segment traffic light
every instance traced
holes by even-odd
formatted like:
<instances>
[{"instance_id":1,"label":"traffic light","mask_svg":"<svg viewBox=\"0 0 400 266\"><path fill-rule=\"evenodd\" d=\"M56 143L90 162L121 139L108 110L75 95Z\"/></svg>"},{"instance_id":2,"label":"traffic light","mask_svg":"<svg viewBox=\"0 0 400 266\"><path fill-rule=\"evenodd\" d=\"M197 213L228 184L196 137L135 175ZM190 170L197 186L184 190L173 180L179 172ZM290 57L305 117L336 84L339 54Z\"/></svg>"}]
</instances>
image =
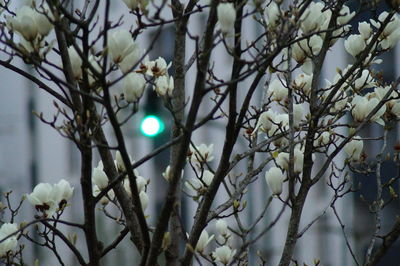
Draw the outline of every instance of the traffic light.
<instances>
[{"instance_id":1,"label":"traffic light","mask_svg":"<svg viewBox=\"0 0 400 266\"><path fill-rule=\"evenodd\" d=\"M162 99L157 96L156 92L151 89L147 91L147 95L145 104L144 109L145 114L140 123L140 131L144 136L149 137L155 137L164 132L165 126L163 111Z\"/></svg>"},{"instance_id":2,"label":"traffic light","mask_svg":"<svg viewBox=\"0 0 400 266\"><path fill-rule=\"evenodd\" d=\"M140 129L141 133L145 136L152 137L156 136L164 131L165 126L164 123L161 118L155 115L146 115L142 120L140 125Z\"/></svg>"}]
</instances>

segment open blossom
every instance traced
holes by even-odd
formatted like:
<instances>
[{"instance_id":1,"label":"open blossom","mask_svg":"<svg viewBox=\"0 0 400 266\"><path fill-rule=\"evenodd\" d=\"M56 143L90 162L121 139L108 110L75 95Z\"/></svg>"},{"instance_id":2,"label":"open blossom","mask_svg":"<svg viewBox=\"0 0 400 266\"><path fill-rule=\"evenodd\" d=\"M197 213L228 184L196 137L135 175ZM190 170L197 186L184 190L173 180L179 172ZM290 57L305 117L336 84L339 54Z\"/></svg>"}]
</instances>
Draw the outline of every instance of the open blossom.
<instances>
[{"instance_id":1,"label":"open blossom","mask_svg":"<svg viewBox=\"0 0 400 266\"><path fill-rule=\"evenodd\" d=\"M365 69L364 69L361 74L361 76L354 81L354 88L358 90L366 88L370 88L374 87L375 83L374 81L375 81L371 74L369 70Z\"/></svg>"},{"instance_id":2,"label":"open blossom","mask_svg":"<svg viewBox=\"0 0 400 266\"><path fill-rule=\"evenodd\" d=\"M213 150L213 144L207 145L203 143L201 145L194 147L191 144L190 149L190 160L193 162L209 162L213 160L214 158L213 154L212 156Z\"/></svg>"},{"instance_id":3,"label":"open blossom","mask_svg":"<svg viewBox=\"0 0 400 266\"><path fill-rule=\"evenodd\" d=\"M277 167L272 167L266 172L265 177L267 184L271 191L273 195L280 195L282 192L282 186L284 181L286 177L285 176L282 172L282 170Z\"/></svg>"},{"instance_id":4,"label":"open blossom","mask_svg":"<svg viewBox=\"0 0 400 266\"><path fill-rule=\"evenodd\" d=\"M371 112L380 102L380 100L374 97L375 98L368 99L367 97L359 96L361 95L357 95L353 98L352 103L352 110L351 112L353 117L355 121L360 122L362 122ZM381 124L383 123L381 116L385 113L386 109L386 108L385 104L371 117L371 121Z\"/></svg>"},{"instance_id":5,"label":"open blossom","mask_svg":"<svg viewBox=\"0 0 400 266\"><path fill-rule=\"evenodd\" d=\"M209 236L208 232L205 230L203 230L197 243L196 247L196 251L200 253L203 253L207 245L213 240L214 236L214 235Z\"/></svg>"},{"instance_id":6,"label":"open blossom","mask_svg":"<svg viewBox=\"0 0 400 266\"><path fill-rule=\"evenodd\" d=\"M288 95L288 90L286 86L278 79L275 79L269 84L268 89L268 94L271 98L271 100L276 101L281 101L286 99Z\"/></svg>"},{"instance_id":7,"label":"open blossom","mask_svg":"<svg viewBox=\"0 0 400 266\"><path fill-rule=\"evenodd\" d=\"M311 74L310 69L312 65L312 60L311 62L310 57L318 55L321 50L323 42L322 38L318 35L314 35L308 39L304 39L300 41L295 43L292 47L292 56L296 61L297 62L301 64L307 64L307 67L301 69L307 74Z\"/></svg>"},{"instance_id":8,"label":"open blossom","mask_svg":"<svg viewBox=\"0 0 400 266\"><path fill-rule=\"evenodd\" d=\"M307 9L306 10L302 15L300 19L301 23L300 25L301 29L304 34L308 34L319 30L319 29L326 19L323 13L324 6L325 5L319 2L311 2Z\"/></svg>"},{"instance_id":9,"label":"open blossom","mask_svg":"<svg viewBox=\"0 0 400 266\"><path fill-rule=\"evenodd\" d=\"M121 29L109 34L108 39L108 51L114 63L119 64L120 67L123 73L128 73L132 68L138 61L140 57L140 53L139 46L133 39L131 33L127 30Z\"/></svg>"},{"instance_id":10,"label":"open blossom","mask_svg":"<svg viewBox=\"0 0 400 266\"><path fill-rule=\"evenodd\" d=\"M58 202L58 205L64 204L71 198L73 194L74 188L70 186L69 182L63 179L62 179L56 184L54 184L52 193L53 193L56 202Z\"/></svg>"},{"instance_id":11,"label":"open blossom","mask_svg":"<svg viewBox=\"0 0 400 266\"><path fill-rule=\"evenodd\" d=\"M383 49L389 49L394 47L399 40L400 38L400 19L398 15L394 15L390 21L386 26L383 31L383 32L380 37L381 44L380 42L380 44ZM389 14L389 13L385 11L380 14L377 21L371 19L371 24L376 28L380 28L381 23L386 19Z\"/></svg>"},{"instance_id":12,"label":"open blossom","mask_svg":"<svg viewBox=\"0 0 400 266\"><path fill-rule=\"evenodd\" d=\"M359 54L365 49L366 45L365 41L362 35L352 34L345 40L344 45L347 52L354 57L355 57Z\"/></svg>"},{"instance_id":13,"label":"open blossom","mask_svg":"<svg viewBox=\"0 0 400 266\"><path fill-rule=\"evenodd\" d=\"M35 9L28 6L23 6L17 10L15 17L11 17L7 18L7 25L10 29L15 31L21 34L26 41L32 41L39 37L44 37L49 34L53 27L52 23L48 19L45 15L38 12ZM40 11L48 14L49 17L51 17L50 11L46 8L42 8Z\"/></svg>"},{"instance_id":14,"label":"open blossom","mask_svg":"<svg viewBox=\"0 0 400 266\"><path fill-rule=\"evenodd\" d=\"M70 186L69 182L63 179L59 183L52 185L48 183L40 183L36 185L32 193L28 194L27 197L28 201L39 211L43 213L47 217L51 217L61 205L65 204L72 196L74 188Z\"/></svg>"},{"instance_id":15,"label":"open blossom","mask_svg":"<svg viewBox=\"0 0 400 266\"><path fill-rule=\"evenodd\" d=\"M230 262L236 253L236 250L232 250L229 246L225 245L224 246L216 248L214 252L212 254L216 261L218 261L226 265Z\"/></svg>"},{"instance_id":16,"label":"open blossom","mask_svg":"<svg viewBox=\"0 0 400 266\"><path fill-rule=\"evenodd\" d=\"M351 160L355 161L359 161L361 159L361 155L363 148L363 142L360 138L359 136L354 136L354 139L349 142L344 146L344 150L345 152Z\"/></svg>"},{"instance_id":17,"label":"open blossom","mask_svg":"<svg viewBox=\"0 0 400 266\"><path fill-rule=\"evenodd\" d=\"M150 76L159 77L167 74L168 69L171 67L171 63L169 64L168 65L164 58L160 57L159 56L156 60L150 61L149 61L147 57L146 57L143 64L141 64L141 72L145 74Z\"/></svg>"},{"instance_id":18,"label":"open blossom","mask_svg":"<svg viewBox=\"0 0 400 266\"><path fill-rule=\"evenodd\" d=\"M233 29L236 18L236 11L234 6L233 3L219 3L217 9L217 15L221 30L223 34L226 34L230 33Z\"/></svg>"},{"instance_id":19,"label":"open blossom","mask_svg":"<svg viewBox=\"0 0 400 266\"><path fill-rule=\"evenodd\" d=\"M350 12L350 8L348 6L344 5L343 4L342 8L339 13L340 15L338 16L337 21L338 25L344 25L346 24L355 16L356 12Z\"/></svg>"},{"instance_id":20,"label":"open blossom","mask_svg":"<svg viewBox=\"0 0 400 266\"><path fill-rule=\"evenodd\" d=\"M5 223L1 226L0 231L0 240L4 240L7 236L8 238L0 243L0 257L6 256L7 252L11 251L16 248L16 247L18 243L17 242L18 234L12 235L14 236L8 237L8 236L18 231L18 225L14 223Z\"/></svg>"},{"instance_id":21,"label":"open blossom","mask_svg":"<svg viewBox=\"0 0 400 266\"><path fill-rule=\"evenodd\" d=\"M123 90L124 96L126 101L132 103L132 102L136 102L142 97L144 90L146 86L146 81L143 76L142 74L136 73L129 73L123 80L122 88Z\"/></svg>"}]
</instances>

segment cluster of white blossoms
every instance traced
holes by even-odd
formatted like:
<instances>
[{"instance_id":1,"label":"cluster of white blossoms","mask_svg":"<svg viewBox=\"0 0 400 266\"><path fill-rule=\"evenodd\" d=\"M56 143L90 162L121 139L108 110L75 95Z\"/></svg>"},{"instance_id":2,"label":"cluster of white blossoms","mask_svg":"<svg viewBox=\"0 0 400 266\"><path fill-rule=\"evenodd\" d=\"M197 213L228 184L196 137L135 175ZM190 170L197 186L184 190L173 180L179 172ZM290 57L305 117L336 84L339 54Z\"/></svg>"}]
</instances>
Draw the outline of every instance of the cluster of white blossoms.
<instances>
[{"instance_id":1,"label":"cluster of white blossoms","mask_svg":"<svg viewBox=\"0 0 400 266\"><path fill-rule=\"evenodd\" d=\"M109 183L109 179L104 171L104 167L102 161L99 161L98 166L94 168L92 172L93 196L97 196L103 189L108 189ZM134 174L136 178L136 183L138 190L143 210L146 210L148 203L149 199L146 190L149 181L140 175L137 169L134 169ZM125 172L126 168L121 155L119 151L117 151L115 157L114 163L119 173L121 174ZM115 200L115 195L113 190L109 189L106 195L100 199L100 203L105 206L111 201ZM130 184L128 177L126 176L123 181L123 185L125 190L130 197L132 194ZM130 159L131 163L135 162Z\"/></svg>"},{"instance_id":2,"label":"cluster of white blossoms","mask_svg":"<svg viewBox=\"0 0 400 266\"><path fill-rule=\"evenodd\" d=\"M379 15L378 21L371 19L370 23L366 22L360 22L358 28L359 34L352 34L346 39L344 44L346 51L354 57L357 57L366 47L370 42L372 40L373 32L371 25L376 29L379 29L389 14L388 12L384 12ZM386 26L383 31L379 38L378 47L384 50L393 48L397 43L400 39L400 19L396 14Z\"/></svg>"},{"instance_id":3,"label":"cluster of white blossoms","mask_svg":"<svg viewBox=\"0 0 400 266\"><path fill-rule=\"evenodd\" d=\"M0 257L7 255L7 253L15 249L18 243L17 241L18 237L18 233L15 233L19 231L18 225L14 223L4 223L0 228L0 242L1 240L0 247Z\"/></svg>"},{"instance_id":4,"label":"cluster of white blossoms","mask_svg":"<svg viewBox=\"0 0 400 266\"><path fill-rule=\"evenodd\" d=\"M18 42L19 48L21 52L30 53L35 52L42 56L51 49L51 45L45 48L46 44L45 39L49 34L53 28L53 23L50 21L55 19L48 6L45 2L37 6L34 1L27 1L25 4L15 11L15 16L6 16L6 25L9 30L18 34L20 38Z\"/></svg>"},{"instance_id":5,"label":"cluster of white blossoms","mask_svg":"<svg viewBox=\"0 0 400 266\"><path fill-rule=\"evenodd\" d=\"M320 52L325 38L332 12L323 2L311 2L300 19L300 29L297 34L299 41L294 43L290 48L281 52L283 60L289 56L297 63L296 67L303 71L289 80L280 70L285 71L288 65L280 63L271 74L271 79L266 84L266 92L268 109L263 111L258 115L252 136L263 133L274 145L276 149L272 148L273 164L265 174L266 183L274 196L282 193L283 185L289 171L289 154L288 150L290 125L294 131L295 145L292 165L294 174L301 178L304 161L305 132L311 117L309 106L314 72L313 60ZM375 123L384 126L387 121L400 118L400 98L397 91L392 91L392 86L384 85L372 69L373 64L380 64L382 60L376 59L375 55L394 47L400 39L400 18L396 13L383 30L376 44L361 66L357 68L350 64L343 69L337 69L337 73L331 81L327 80L325 87L315 86L315 95L319 105L324 106L324 114L318 125L322 131L316 133L313 144L317 152L328 155L331 145L343 141L349 141L344 146L344 153L348 158L350 163L362 163L363 141L360 136L354 136L348 140L344 135L336 134L336 130L341 127L339 121L345 114L352 118L349 124L351 130L363 123ZM386 11L379 15L378 19L359 23L358 28L359 34L350 35L344 43L344 49L356 59L370 43L374 35L388 15ZM288 19L281 10L281 6L272 0L265 8L264 15L265 25L270 32L279 31L280 22ZM346 35L350 30L348 23L355 14L347 6L343 6L337 19L337 29L332 32L330 46L334 45L337 39ZM289 110L293 111L292 126L289 122ZM292 93L292 99L288 98L290 89Z\"/></svg>"},{"instance_id":6,"label":"cluster of white blossoms","mask_svg":"<svg viewBox=\"0 0 400 266\"><path fill-rule=\"evenodd\" d=\"M230 237L231 236L226 220L220 219L216 221L215 227L218 234L219 239L215 239L215 234L209 235L206 229L203 230L200 236L196 246L195 251L204 256L209 256L215 262L219 262L225 265L229 264L229 263L233 258L236 253L236 250L232 248ZM206 248L213 240L216 240L217 247L215 249L212 253L208 255L205 250Z\"/></svg>"},{"instance_id":7,"label":"cluster of white blossoms","mask_svg":"<svg viewBox=\"0 0 400 266\"><path fill-rule=\"evenodd\" d=\"M73 195L74 188L70 186L69 182L63 179L56 184L52 185L48 183L40 183L34 188L32 193L28 194L27 197L28 201L45 217L52 217L58 210L62 210L66 205L68 201Z\"/></svg>"},{"instance_id":8,"label":"cluster of white blossoms","mask_svg":"<svg viewBox=\"0 0 400 266\"><path fill-rule=\"evenodd\" d=\"M202 165L210 162L214 160L213 152L214 144L207 145L203 143L197 146L190 145L189 150L188 158L192 164L196 164L202 170L197 173L195 177L193 177L185 182L185 186L191 191L195 191L198 197L199 196L203 195L206 190L210 185L214 178L214 174L210 171L206 169L203 169Z\"/></svg>"},{"instance_id":9,"label":"cluster of white blossoms","mask_svg":"<svg viewBox=\"0 0 400 266\"><path fill-rule=\"evenodd\" d=\"M298 37L309 36L311 37L303 38L291 47L291 56L301 67L304 73L311 76L313 68L312 58L318 55L321 50L324 39L326 35L325 31L328 29L330 19L332 15L332 11L321 2L311 2L308 7L302 15L300 19L300 29L298 32ZM283 13L278 5L275 1L271 1L265 8L264 13L264 20L267 28L271 30L279 30L280 22L288 18L282 18ZM349 31L351 25L346 25L356 13L351 11L347 6L343 6L338 17L336 22L338 27L332 34L335 38L331 41L330 45L332 45L342 36ZM311 34L315 32L320 32L317 34Z\"/></svg>"}]
</instances>

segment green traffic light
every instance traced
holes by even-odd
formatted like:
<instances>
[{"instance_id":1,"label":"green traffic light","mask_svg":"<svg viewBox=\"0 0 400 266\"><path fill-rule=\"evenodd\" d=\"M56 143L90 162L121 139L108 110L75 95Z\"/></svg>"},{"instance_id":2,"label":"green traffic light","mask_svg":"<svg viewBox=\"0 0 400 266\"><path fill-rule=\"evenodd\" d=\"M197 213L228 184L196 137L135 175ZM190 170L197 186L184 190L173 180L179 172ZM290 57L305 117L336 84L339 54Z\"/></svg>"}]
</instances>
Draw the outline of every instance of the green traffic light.
<instances>
[{"instance_id":1,"label":"green traffic light","mask_svg":"<svg viewBox=\"0 0 400 266\"><path fill-rule=\"evenodd\" d=\"M145 117L144 117L141 123L140 128L141 131L143 135L150 137L153 137L163 132L164 128L164 124L162 120L158 117L154 115L149 115Z\"/></svg>"}]
</instances>

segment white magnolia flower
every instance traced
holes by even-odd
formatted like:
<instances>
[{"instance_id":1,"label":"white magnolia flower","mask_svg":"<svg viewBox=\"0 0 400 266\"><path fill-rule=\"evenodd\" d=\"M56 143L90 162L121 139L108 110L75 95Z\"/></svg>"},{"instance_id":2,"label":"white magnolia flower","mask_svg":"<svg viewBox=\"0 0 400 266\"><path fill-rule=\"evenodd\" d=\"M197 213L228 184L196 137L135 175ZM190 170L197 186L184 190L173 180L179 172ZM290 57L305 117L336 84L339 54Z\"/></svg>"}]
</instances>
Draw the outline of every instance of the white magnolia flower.
<instances>
[{"instance_id":1,"label":"white magnolia flower","mask_svg":"<svg viewBox=\"0 0 400 266\"><path fill-rule=\"evenodd\" d=\"M137 186L139 192L145 191L146 185L148 184L148 180L143 177L139 175L137 171L135 171L136 178L136 182Z\"/></svg>"},{"instance_id":2,"label":"white magnolia flower","mask_svg":"<svg viewBox=\"0 0 400 266\"><path fill-rule=\"evenodd\" d=\"M227 34L231 32L233 30L235 21L236 19L236 11L234 6L233 3L219 3L217 9L217 15L221 30L223 34Z\"/></svg>"},{"instance_id":3,"label":"white magnolia flower","mask_svg":"<svg viewBox=\"0 0 400 266\"><path fill-rule=\"evenodd\" d=\"M314 142L314 146L317 147L321 146L325 146L330 143L331 133L327 131L324 131L323 133L318 136L318 137Z\"/></svg>"},{"instance_id":4,"label":"white magnolia flower","mask_svg":"<svg viewBox=\"0 0 400 266\"><path fill-rule=\"evenodd\" d=\"M55 202L53 191L53 187L51 184L47 183L40 183L34 187L33 192L28 195L27 196L28 201L39 211L44 213L46 216L50 216L51 217L55 211L57 206L55 205L59 202Z\"/></svg>"},{"instance_id":5,"label":"white magnolia flower","mask_svg":"<svg viewBox=\"0 0 400 266\"><path fill-rule=\"evenodd\" d=\"M365 41L362 35L352 34L344 41L344 44L346 51L354 57L355 57L359 54L365 49L366 45Z\"/></svg>"},{"instance_id":6,"label":"white magnolia flower","mask_svg":"<svg viewBox=\"0 0 400 266\"><path fill-rule=\"evenodd\" d=\"M102 197L99 202L103 205L107 205L109 202L111 198L112 201L115 197L114 191L112 189L107 192L107 195ZM94 185L92 191L94 197L97 197L101 191L97 186L98 185Z\"/></svg>"},{"instance_id":7,"label":"white magnolia flower","mask_svg":"<svg viewBox=\"0 0 400 266\"><path fill-rule=\"evenodd\" d=\"M359 31L361 36L362 36L364 40L368 40L371 36L372 32L372 29L369 23L364 21L365 22L360 22L358 27L358 31Z\"/></svg>"},{"instance_id":8,"label":"white magnolia flower","mask_svg":"<svg viewBox=\"0 0 400 266\"><path fill-rule=\"evenodd\" d=\"M383 43L381 43L383 49L385 49L392 48L396 43L398 41L400 28L400 19L398 15L394 15L391 20L386 26L383 31L383 32L380 37L380 40L383 40ZM389 14L389 13L385 11L380 14L377 21L371 19L371 24L376 28L380 28L381 23L386 19Z\"/></svg>"},{"instance_id":9,"label":"white magnolia flower","mask_svg":"<svg viewBox=\"0 0 400 266\"><path fill-rule=\"evenodd\" d=\"M172 98L172 94L174 89L174 80L172 76L168 77L165 75L158 77L155 82L154 90L156 91L158 95L164 96L167 95Z\"/></svg>"},{"instance_id":10,"label":"white magnolia flower","mask_svg":"<svg viewBox=\"0 0 400 266\"><path fill-rule=\"evenodd\" d=\"M266 173L265 175L265 179L267 183L267 184L271 191L273 195L280 195L282 192L282 186L284 181L286 177L285 176L282 172L282 170L277 167L271 167Z\"/></svg>"},{"instance_id":11,"label":"white magnolia flower","mask_svg":"<svg viewBox=\"0 0 400 266\"><path fill-rule=\"evenodd\" d=\"M260 114L262 115L260 115L253 133L257 132L258 130L259 129L265 133L269 133L268 132L272 127L274 119L275 116L276 118L277 113L270 109L267 111Z\"/></svg>"},{"instance_id":12,"label":"white magnolia flower","mask_svg":"<svg viewBox=\"0 0 400 266\"><path fill-rule=\"evenodd\" d=\"M352 103L352 110L351 112L354 119L354 120L358 122L362 122L371 112L380 102L380 100L374 97L369 99L367 97L359 96L361 95L357 95L353 98ZM381 124L383 123L381 116L385 113L386 109L386 108L385 104L371 117L371 121Z\"/></svg>"},{"instance_id":13,"label":"white magnolia flower","mask_svg":"<svg viewBox=\"0 0 400 266\"><path fill-rule=\"evenodd\" d=\"M147 56L144 60L144 62L141 66L142 71L147 75L157 77L162 76L167 74L167 70L170 68L171 64L172 63L168 64L167 63L164 58L160 57L153 61L148 61L148 60Z\"/></svg>"},{"instance_id":14,"label":"white magnolia flower","mask_svg":"<svg viewBox=\"0 0 400 266\"><path fill-rule=\"evenodd\" d=\"M82 78L82 60L75 48L73 46L69 46L71 47L68 47L68 52L72 70L73 74L75 79L78 80Z\"/></svg>"},{"instance_id":15,"label":"white magnolia flower","mask_svg":"<svg viewBox=\"0 0 400 266\"><path fill-rule=\"evenodd\" d=\"M202 176L198 178L196 177L194 177L189 180L185 182L185 186L190 189L194 190L201 193L204 189L207 189L210 185L214 177L214 174L208 170L204 170Z\"/></svg>"},{"instance_id":16,"label":"white magnolia flower","mask_svg":"<svg viewBox=\"0 0 400 266\"><path fill-rule=\"evenodd\" d=\"M325 17L323 13L324 6L325 5L319 2L311 2L309 6L303 14L300 19L301 23L300 25L301 29L304 34L308 34L318 30L325 21Z\"/></svg>"},{"instance_id":17,"label":"white magnolia flower","mask_svg":"<svg viewBox=\"0 0 400 266\"><path fill-rule=\"evenodd\" d=\"M136 178L136 183L139 194L141 192L145 192L146 184L147 186L148 182L144 177L140 176L137 170L136 169L134 170ZM125 190L130 197L132 195L129 178L127 177L126 177L123 182L123 185Z\"/></svg>"},{"instance_id":18,"label":"white magnolia flower","mask_svg":"<svg viewBox=\"0 0 400 266\"><path fill-rule=\"evenodd\" d=\"M265 14L264 12L265 18L266 23L267 21L267 26L270 28L275 28L279 23L280 17L281 15L279 7L276 2L272 1L271 1L269 5L265 8Z\"/></svg>"},{"instance_id":19,"label":"white magnolia flower","mask_svg":"<svg viewBox=\"0 0 400 266\"><path fill-rule=\"evenodd\" d=\"M355 15L355 12L350 12L349 6L343 5L338 17L337 20L338 25L344 25L348 23Z\"/></svg>"},{"instance_id":20,"label":"white magnolia flower","mask_svg":"<svg viewBox=\"0 0 400 266\"><path fill-rule=\"evenodd\" d=\"M145 211L148 205L149 198L148 197L148 196L145 191L141 191L139 194L139 197L141 202L142 210Z\"/></svg>"},{"instance_id":21,"label":"white magnolia flower","mask_svg":"<svg viewBox=\"0 0 400 266\"><path fill-rule=\"evenodd\" d=\"M224 246L216 248L214 252L212 254L216 261L218 261L226 265L231 261L233 257L236 253L236 250L232 250L229 246L225 245Z\"/></svg>"},{"instance_id":22,"label":"white magnolia flower","mask_svg":"<svg viewBox=\"0 0 400 266\"><path fill-rule=\"evenodd\" d=\"M203 230L197 243L196 247L196 251L200 253L203 253L207 245L213 240L214 236L214 235L209 236L208 232L205 230Z\"/></svg>"},{"instance_id":23,"label":"white magnolia flower","mask_svg":"<svg viewBox=\"0 0 400 266\"><path fill-rule=\"evenodd\" d=\"M269 84L268 89L268 94L270 98L271 96L271 100L276 101L281 101L286 99L288 95L288 90L286 86L278 79L275 79Z\"/></svg>"},{"instance_id":24,"label":"white magnolia flower","mask_svg":"<svg viewBox=\"0 0 400 266\"><path fill-rule=\"evenodd\" d=\"M102 72L102 69L99 63L100 59L100 57L97 57L93 55L89 55L88 61L90 65L94 68L95 72L100 73ZM88 70L88 81L91 86L96 81L96 77L93 72L89 69Z\"/></svg>"},{"instance_id":25,"label":"white magnolia flower","mask_svg":"<svg viewBox=\"0 0 400 266\"><path fill-rule=\"evenodd\" d=\"M390 101L389 109L390 113L398 117L400 117L400 101L398 100L394 100Z\"/></svg>"},{"instance_id":26,"label":"white magnolia flower","mask_svg":"<svg viewBox=\"0 0 400 266\"><path fill-rule=\"evenodd\" d=\"M108 178L104 171L98 167L97 167L93 169L92 176L92 183L98 187L99 189L103 189L107 187L108 185Z\"/></svg>"},{"instance_id":27,"label":"white magnolia flower","mask_svg":"<svg viewBox=\"0 0 400 266\"><path fill-rule=\"evenodd\" d=\"M294 155L294 172L297 174L301 173L303 168L304 154L304 153L299 147L295 147L293 157ZM287 171L289 170L289 153L284 152L280 152L282 153L279 153L276 159L276 164L282 168L283 169Z\"/></svg>"},{"instance_id":28,"label":"white magnolia flower","mask_svg":"<svg viewBox=\"0 0 400 266\"><path fill-rule=\"evenodd\" d=\"M127 30L121 29L108 35L108 51L114 63L118 64L122 63L123 67L122 71L125 73L129 72L129 71L138 60L140 55L139 47L137 43L133 39L131 33Z\"/></svg>"},{"instance_id":29,"label":"white magnolia flower","mask_svg":"<svg viewBox=\"0 0 400 266\"><path fill-rule=\"evenodd\" d=\"M311 87L312 83L313 75L308 75L304 73L302 73L298 75L293 82L294 88L303 92L304 95L309 96L311 91Z\"/></svg>"},{"instance_id":30,"label":"white magnolia flower","mask_svg":"<svg viewBox=\"0 0 400 266\"><path fill-rule=\"evenodd\" d=\"M292 57L299 63L304 63L308 57L310 57L318 55L321 50L323 42L322 38L318 35L314 35L308 39L304 39L300 41L295 43L292 48Z\"/></svg>"},{"instance_id":31,"label":"white magnolia flower","mask_svg":"<svg viewBox=\"0 0 400 266\"><path fill-rule=\"evenodd\" d=\"M223 219L218 219L216 223L216 228L219 234L223 235L221 236L226 236L226 237L230 235L229 231L228 230L228 226L225 220Z\"/></svg>"},{"instance_id":32,"label":"white magnolia flower","mask_svg":"<svg viewBox=\"0 0 400 266\"><path fill-rule=\"evenodd\" d=\"M305 118L304 115L304 108L302 104L293 104L293 127L295 128L299 128L301 121Z\"/></svg>"},{"instance_id":33,"label":"white magnolia flower","mask_svg":"<svg viewBox=\"0 0 400 266\"><path fill-rule=\"evenodd\" d=\"M7 20L7 26L12 30L20 33L25 40L30 42L35 40L38 36L43 37L47 36L54 26L52 24L44 14L41 14L34 9L28 6L23 6L17 10L15 17L9 18ZM43 8L39 11L49 14L49 18L50 16L49 10Z\"/></svg>"},{"instance_id":34,"label":"white magnolia flower","mask_svg":"<svg viewBox=\"0 0 400 266\"><path fill-rule=\"evenodd\" d=\"M162 174L165 179L169 182L171 178L171 169L170 165L168 165L164 172ZM181 174L181 178L182 178L184 174L184 170L182 170Z\"/></svg>"},{"instance_id":35,"label":"white magnolia flower","mask_svg":"<svg viewBox=\"0 0 400 266\"><path fill-rule=\"evenodd\" d=\"M5 240L0 243L0 257L6 256L7 252L11 251L16 248L17 244L18 233L10 237L7 236L13 234L19 230L17 224L13 223L5 223L1 226L0 231L0 240L2 240L8 237L6 240Z\"/></svg>"},{"instance_id":36,"label":"white magnolia flower","mask_svg":"<svg viewBox=\"0 0 400 266\"><path fill-rule=\"evenodd\" d=\"M213 160L214 158L213 154L212 156L213 150L213 144L207 145L203 143L198 146L194 147L191 144L190 147L190 160L193 162L209 162Z\"/></svg>"},{"instance_id":37,"label":"white magnolia flower","mask_svg":"<svg viewBox=\"0 0 400 266\"><path fill-rule=\"evenodd\" d=\"M56 184L52 185L48 183L40 183L36 185L32 193L27 196L28 201L39 211L43 213L47 217L51 217L56 211L58 207L62 207L72 196L74 188L70 186L69 182L63 179Z\"/></svg>"},{"instance_id":38,"label":"white magnolia flower","mask_svg":"<svg viewBox=\"0 0 400 266\"><path fill-rule=\"evenodd\" d=\"M354 82L354 85L355 89L359 90L365 88L370 88L374 87L375 83L375 81L371 74L369 70L365 69L364 69L361 74L361 77L357 78Z\"/></svg>"},{"instance_id":39,"label":"white magnolia flower","mask_svg":"<svg viewBox=\"0 0 400 266\"><path fill-rule=\"evenodd\" d=\"M126 101L131 103L133 102L137 102L142 97L144 90L146 86L146 81L142 74L136 73L129 73L123 80L122 88L123 90L124 96Z\"/></svg>"},{"instance_id":40,"label":"white magnolia flower","mask_svg":"<svg viewBox=\"0 0 400 266\"><path fill-rule=\"evenodd\" d=\"M60 206L60 204L64 204L72 197L74 189L75 188L71 187L69 182L63 179L61 179L58 183L53 186L53 190L52 193L55 200Z\"/></svg>"},{"instance_id":41,"label":"white magnolia flower","mask_svg":"<svg viewBox=\"0 0 400 266\"><path fill-rule=\"evenodd\" d=\"M354 136L354 138L344 146L344 150L350 159L354 161L358 161L361 159L361 155L363 148L363 142L360 138L359 136Z\"/></svg>"}]
</instances>

